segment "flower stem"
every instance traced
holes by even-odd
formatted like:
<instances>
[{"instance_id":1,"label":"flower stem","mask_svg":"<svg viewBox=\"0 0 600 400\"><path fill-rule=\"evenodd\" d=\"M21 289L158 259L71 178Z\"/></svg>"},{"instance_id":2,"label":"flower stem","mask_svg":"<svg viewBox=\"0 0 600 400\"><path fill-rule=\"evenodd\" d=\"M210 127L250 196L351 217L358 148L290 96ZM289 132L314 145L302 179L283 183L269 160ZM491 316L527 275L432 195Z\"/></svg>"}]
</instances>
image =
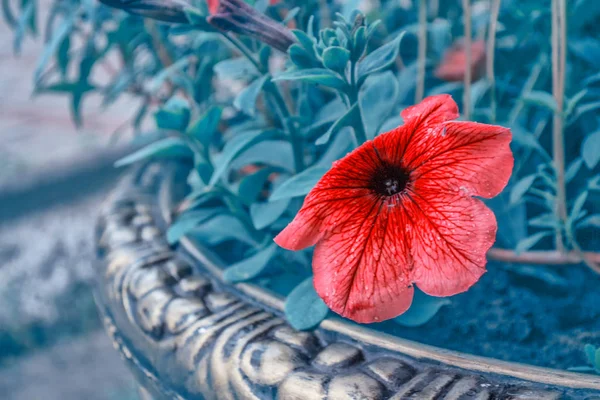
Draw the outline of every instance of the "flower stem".
<instances>
[{"instance_id":1,"label":"flower stem","mask_svg":"<svg viewBox=\"0 0 600 400\"><path fill-rule=\"evenodd\" d=\"M294 157L294 161L296 174L304 170L304 156L302 139L293 122L290 117L290 113L284 99L275 83L268 79L264 86L264 90L268 94L275 104L277 113L282 123L286 130L293 149ZM250 50L237 38L229 33L222 33L223 37L243 54L253 65L260 74L265 74L269 71L255 58Z\"/></svg>"},{"instance_id":2,"label":"flower stem","mask_svg":"<svg viewBox=\"0 0 600 400\"><path fill-rule=\"evenodd\" d=\"M487 60L486 64L487 72L487 76L490 86L490 104L491 122L496 123L496 111L497 107L496 94L496 87L494 66L496 33L501 0L491 0L492 4L491 3L490 19L487 44Z\"/></svg>"},{"instance_id":3,"label":"flower stem","mask_svg":"<svg viewBox=\"0 0 600 400\"><path fill-rule=\"evenodd\" d=\"M348 95L350 104L349 109L359 102L358 95L360 89L357 84L356 79L356 65L355 61L351 61L350 74L351 78L350 87ZM355 137L357 144L359 146L367 141L367 137L365 132L363 119L361 110L359 105L357 109L358 115L359 117L357 123L353 127Z\"/></svg>"},{"instance_id":4,"label":"flower stem","mask_svg":"<svg viewBox=\"0 0 600 400\"><path fill-rule=\"evenodd\" d=\"M565 0L552 0L552 72L553 94L558 108L554 114L553 123L553 159L557 182L556 185L556 195L555 212L557 219L561 222L555 231L555 237L556 247L559 252L564 252L565 248L563 234L562 230L567 218L566 203L565 160L563 115L564 101L564 88L566 57L566 9Z\"/></svg>"},{"instance_id":5,"label":"flower stem","mask_svg":"<svg viewBox=\"0 0 600 400\"><path fill-rule=\"evenodd\" d=\"M417 84L415 92L415 104L420 102L424 98L425 77L427 42L427 0L420 0L419 5L419 13L418 22L419 26L418 37L418 49L417 64L418 68L417 73Z\"/></svg>"},{"instance_id":6,"label":"flower stem","mask_svg":"<svg viewBox=\"0 0 600 400\"><path fill-rule=\"evenodd\" d=\"M471 98L471 72L472 56L471 52L472 34L471 11L470 0L463 0L464 33L465 39L464 45L465 51L465 62L466 66L464 76L463 106L463 112L466 120L470 120Z\"/></svg>"}]
</instances>

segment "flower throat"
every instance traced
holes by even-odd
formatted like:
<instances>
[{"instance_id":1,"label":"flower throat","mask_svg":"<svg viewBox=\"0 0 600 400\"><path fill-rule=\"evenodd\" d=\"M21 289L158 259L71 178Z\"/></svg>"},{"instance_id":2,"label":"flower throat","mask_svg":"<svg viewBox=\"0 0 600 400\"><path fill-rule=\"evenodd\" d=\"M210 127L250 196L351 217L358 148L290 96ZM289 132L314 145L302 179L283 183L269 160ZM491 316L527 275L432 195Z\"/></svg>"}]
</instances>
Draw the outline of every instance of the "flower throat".
<instances>
[{"instance_id":1,"label":"flower throat","mask_svg":"<svg viewBox=\"0 0 600 400\"><path fill-rule=\"evenodd\" d=\"M371 181L370 188L376 193L381 196L393 196L404 191L409 183L410 177L410 173L405 168L389 164L385 164L378 167L373 176Z\"/></svg>"}]
</instances>

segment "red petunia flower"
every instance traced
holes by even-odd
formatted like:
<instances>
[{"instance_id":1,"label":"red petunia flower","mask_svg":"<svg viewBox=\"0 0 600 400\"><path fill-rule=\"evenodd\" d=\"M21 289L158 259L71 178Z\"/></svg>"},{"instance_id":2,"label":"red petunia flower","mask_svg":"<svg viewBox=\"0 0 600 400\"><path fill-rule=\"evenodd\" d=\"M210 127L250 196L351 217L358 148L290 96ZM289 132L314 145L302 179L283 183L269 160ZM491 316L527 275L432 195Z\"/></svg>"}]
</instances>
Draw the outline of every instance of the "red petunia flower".
<instances>
[{"instance_id":1,"label":"red petunia flower","mask_svg":"<svg viewBox=\"0 0 600 400\"><path fill-rule=\"evenodd\" d=\"M435 76L446 81L463 81L467 67L466 62L465 46L463 41L456 43L451 49L446 52L441 63L437 68L435 72ZM471 62L470 64L472 80L476 81L484 74L486 59L485 43L482 39L472 43L471 48Z\"/></svg>"},{"instance_id":2,"label":"red petunia flower","mask_svg":"<svg viewBox=\"0 0 600 400\"><path fill-rule=\"evenodd\" d=\"M490 198L500 193L509 180L513 165L513 157L509 147L511 134L508 128L470 122L451 121L459 116L457 105L448 94L425 98L420 104L405 109L402 114L405 124L364 144L334 164L307 196L302 208L294 219L275 239L276 244L290 250L299 250L316 244L313 260L314 285L318 294L334 312L360 323L378 322L398 316L409 308L413 295L413 283L426 293L435 296L449 296L465 291L475 283L485 271L486 253L495 240L497 225L494 214L476 196Z\"/></svg>"},{"instance_id":3,"label":"red petunia flower","mask_svg":"<svg viewBox=\"0 0 600 400\"><path fill-rule=\"evenodd\" d=\"M210 14L216 14L219 6L220 4L220 0L207 0L207 2ZM277 4L280 0L270 0L268 4L273 5Z\"/></svg>"}]
</instances>

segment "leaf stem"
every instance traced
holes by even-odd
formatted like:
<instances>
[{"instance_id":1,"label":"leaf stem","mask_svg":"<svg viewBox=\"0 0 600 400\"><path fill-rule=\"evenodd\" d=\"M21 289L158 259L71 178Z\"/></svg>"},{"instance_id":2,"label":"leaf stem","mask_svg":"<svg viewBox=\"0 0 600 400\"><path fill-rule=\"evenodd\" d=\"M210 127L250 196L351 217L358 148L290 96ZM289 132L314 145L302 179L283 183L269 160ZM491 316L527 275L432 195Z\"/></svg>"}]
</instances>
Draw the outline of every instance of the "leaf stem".
<instances>
[{"instance_id":1,"label":"leaf stem","mask_svg":"<svg viewBox=\"0 0 600 400\"><path fill-rule=\"evenodd\" d=\"M464 34L465 65L466 65L464 76L463 106L465 119L469 121L471 110L471 80L472 48L472 33L471 10L470 0L463 0Z\"/></svg>"},{"instance_id":2,"label":"leaf stem","mask_svg":"<svg viewBox=\"0 0 600 400\"><path fill-rule=\"evenodd\" d=\"M565 162L563 109L564 107L564 88L566 57L566 9L565 0L552 0L552 72L553 94L557 104L557 109L554 114L553 123L553 159L557 182L556 187L557 193L555 207L555 212L557 219L562 223L555 229L555 237L556 247L559 252L564 252L565 248L562 228L567 218L566 201Z\"/></svg>"},{"instance_id":3,"label":"leaf stem","mask_svg":"<svg viewBox=\"0 0 600 400\"><path fill-rule=\"evenodd\" d=\"M522 252L518 254L512 250L497 248L491 248L487 254L487 258L490 260L514 263L548 265L555 265L580 264L586 260L589 262L600 263L600 253L577 251L568 252L550 251L532 251ZM593 270L600 273L600 270Z\"/></svg>"},{"instance_id":4,"label":"leaf stem","mask_svg":"<svg viewBox=\"0 0 600 400\"><path fill-rule=\"evenodd\" d=\"M265 91L273 101L277 110L276 110L282 124L286 130L293 149L294 157L294 161L296 174L304 170L304 155L302 139L293 122L290 117L290 113L283 97L276 84L269 79L264 86ZM268 73L267 68L258 61L244 43L234 36L228 33L222 33L223 37L243 54L253 65L259 73L264 74Z\"/></svg>"},{"instance_id":5,"label":"leaf stem","mask_svg":"<svg viewBox=\"0 0 600 400\"><path fill-rule=\"evenodd\" d=\"M424 98L425 76L427 45L427 0L420 0L419 5L418 23L419 25L418 37L417 76L417 83L415 93L415 104L420 102Z\"/></svg>"},{"instance_id":6,"label":"leaf stem","mask_svg":"<svg viewBox=\"0 0 600 400\"><path fill-rule=\"evenodd\" d=\"M494 70L496 33L501 0L491 0L491 6L489 27L487 45L487 60L486 64L487 72L487 76L490 86L490 104L491 122L496 123L496 114L497 106L496 93L495 70Z\"/></svg>"}]
</instances>

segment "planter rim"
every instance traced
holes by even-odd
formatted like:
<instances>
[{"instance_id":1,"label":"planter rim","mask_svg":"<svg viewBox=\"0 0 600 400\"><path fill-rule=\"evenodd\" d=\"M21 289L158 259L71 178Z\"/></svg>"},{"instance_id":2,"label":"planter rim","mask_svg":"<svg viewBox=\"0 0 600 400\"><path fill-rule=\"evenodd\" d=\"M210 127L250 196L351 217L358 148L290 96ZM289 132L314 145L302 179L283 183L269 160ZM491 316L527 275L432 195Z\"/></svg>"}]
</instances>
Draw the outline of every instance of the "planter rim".
<instances>
[{"instance_id":1,"label":"planter rim","mask_svg":"<svg viewBox=\"0 0 600 400\"><path fill-rule=\"evenodd\" d=\"M347 322L337 317L328 317L316 328L344 335L364 343L419 359L426 359L436 361L451 366L473 371L496 374L538 383L580 389L600 390L600 376L567 371L531 365L517 362L507 361L450 350L405 339ZM213 277L224 285L231 287L249 297L255 301L283 314L284 310L284 298L266 289L251 283L230 284L224 280L223 275L224 262L211 250L196 242L188 236L184 236L180 241L182 248L193 258L200 262L203 266ZM173 221L171 212L173 204L172 193L173 177L171 172L161 187L159 194L159 205L161 214L168 225Z\"/></svg>"}]
</instances>

